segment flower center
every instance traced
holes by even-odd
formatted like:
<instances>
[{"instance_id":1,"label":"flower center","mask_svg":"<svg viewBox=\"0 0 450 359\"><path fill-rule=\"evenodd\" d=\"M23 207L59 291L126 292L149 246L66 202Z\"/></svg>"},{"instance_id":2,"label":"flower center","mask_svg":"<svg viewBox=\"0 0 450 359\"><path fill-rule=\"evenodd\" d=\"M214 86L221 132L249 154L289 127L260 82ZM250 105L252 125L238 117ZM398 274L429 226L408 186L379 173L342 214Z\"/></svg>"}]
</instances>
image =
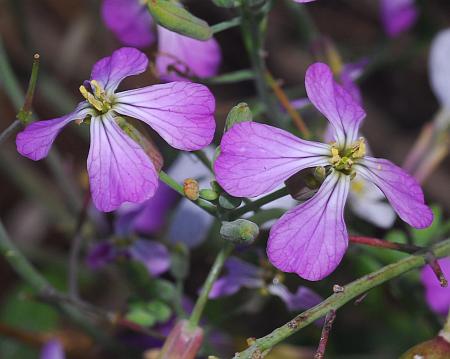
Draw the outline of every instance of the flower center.
<instances>
[{"instance_id":1,"label":"flower center","mask_svg":"<svg viewBox=\"0 0 450 359\"><path fill-rule=\"evenodd\" d=\"M79 89L83 97L87 100L90 105L98 111L103 114L107 113L112 108L112 104L110 99L107 95L105 91L99 83L95 80L91 80L87 85L81 85ZM88 90L87 86L91 87Z\"/></svg>"},{"instance_id":2,"label":"flower center","mask_svg":"<svg viewBox=\"0 0 450 359\"><path fill-rule=\"evenodd\" d=\"M355 162L364 157L366 153L365 140L361 137L358 141L348 148L341 150L335 145L337 144L332 144L331 151L331 155L330 162L333 168L347 175L352 175L353 173L352 167Z\"/></svg>"}]
</instances>

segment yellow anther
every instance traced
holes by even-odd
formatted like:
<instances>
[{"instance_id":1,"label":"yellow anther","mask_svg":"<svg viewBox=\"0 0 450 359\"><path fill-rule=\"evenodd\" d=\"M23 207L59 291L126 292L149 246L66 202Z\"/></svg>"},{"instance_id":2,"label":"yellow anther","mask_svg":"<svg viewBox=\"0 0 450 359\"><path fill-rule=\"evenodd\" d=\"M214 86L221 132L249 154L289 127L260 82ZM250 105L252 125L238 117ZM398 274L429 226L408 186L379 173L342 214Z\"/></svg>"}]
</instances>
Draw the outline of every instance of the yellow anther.
<instances>
[{"instance_id":1,"label":"yellow anther","mask_svg":"<svg viewBox=\"0 0 450 359\"><path fill-rule=\"evenodd\" d=\"M331 160L330 160L332 164L338 163L341 159L340 154L339 156L339 151L336 147L332 147L331 150L331 156L332 154Z\"/></svg>"},{"instance_id":2,"label":"yellow anther","mask_svg":"<svg viewBox=\"0 0 450 359\"><path fill-rule=\"evenodd\" d=\"M94 92L95 97L99 99L100 99L104 98L105 92L101 86L100 86L96 80L91 80L93 81L90 81L91 86Z\"/></svg>"},{"instance_id":3,"label":"yellow anther","mask_svg":"<svg viewBox=\"0 0 450 359\"><path fill-rule=\"evenodd\" d=\"M357 143L353 146L354 151L352 155L352 156L354 159L363 158L366 154L366 147L364 138L360 138Z\"/></svg>"}]
</instances>

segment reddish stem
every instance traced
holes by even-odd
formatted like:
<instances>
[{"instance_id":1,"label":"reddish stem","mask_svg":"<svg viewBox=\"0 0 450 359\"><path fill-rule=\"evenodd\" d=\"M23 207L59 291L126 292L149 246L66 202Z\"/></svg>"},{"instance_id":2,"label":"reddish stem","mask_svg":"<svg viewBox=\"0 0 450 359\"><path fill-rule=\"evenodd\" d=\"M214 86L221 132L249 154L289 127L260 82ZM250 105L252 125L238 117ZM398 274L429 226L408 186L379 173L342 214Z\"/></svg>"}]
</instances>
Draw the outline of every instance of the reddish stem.
<instances>
[{"instance_id":1,"label":"reddish stem","mask_svg":"<svg viewBox=\"0 0 450 359\"><path fill-rule=\"evenodd\" d=\"M323 327L321 336L318 348L316 353L314 357L314 359L323 359L324 357L327 344L332 327L333 324L336 317L336 312L335 310L331 310L327 315L325 319L325 322Z\"/></svg>"},{"instance_id":2,"label":"reddish stem","mask_svg":"<svg viewBox=\"0 0 450 359\"><path fill-rule=\"evenodd\" d=\"M350 242L357 244L367 245L374 247L394 250L412 254L424 249L423 247L418 246L410 244L397 243L370 237L358 236L350 236Z\"/></svg>"}]
</instances>

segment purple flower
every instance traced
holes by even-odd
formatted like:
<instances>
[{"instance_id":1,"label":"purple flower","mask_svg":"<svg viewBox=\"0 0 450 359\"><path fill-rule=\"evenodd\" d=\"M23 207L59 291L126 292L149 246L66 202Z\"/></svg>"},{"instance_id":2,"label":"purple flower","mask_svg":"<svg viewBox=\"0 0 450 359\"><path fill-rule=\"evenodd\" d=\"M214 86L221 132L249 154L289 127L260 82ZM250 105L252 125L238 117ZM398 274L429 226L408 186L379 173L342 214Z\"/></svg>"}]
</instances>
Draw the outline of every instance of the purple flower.
<instances>
[{"instance_id":1,"label":"purple flower","mask_svg":"<svg viewBox=\"0 0 450 359\"><path fill-rule=\"evenodd\" d=\"M429 66L429 74L432 88L435 95L438 99L442 107L449 111L450 111L450 65L449 61L450 55L450 29L446 29L437 34L432 43L430 51Z\"/></svg>"},{"instance_id":2,"label":"purple flower","mask_svg":"<svg viewBox=\"0 0 450 359\"><path fill-rule=\"evenodd\" d=\"M321 62L308 67L305 81L308 97L314 105L333 125L335 142L328 144L302 140L285 131L274 127L253 122L236 123L222 138L220 155L215 163L216 178L222 187L232 195L240 197L254 197L273 190L292 175L304 169L323 166L327 169L328 175L315 196L284 214L271 229L268 242L267 253L270 260L279 270L293 272L308 280L320 280L334 270L340 262L348 246L348 235L343 216L351 181L355 178L362 178L376 185L385 195L399 216L413 227L422 228L429 226L433 218L430 208L425 205L423 193L415 179L387 160L374 158L366 155L365 140L358 137L360 124L366 113L349 93L334 81L330 68Z\"/></svg>"},{"instance_id":3,"label":"purple flower","mask_svg":"<svg viewBox=\"0 0 450 359\"><path fill-rule=\"evenodd\" d=\"M168 270L170 266L170 255L166 247L162 244L155 241L138 239L126 244L116 241L108 241L102 242L93 247L89 252L86 259L87 265L92 269L99 269L107 264L122 258L133 260L139 262L145 266L151 276L156 276L160 275Z\"/></svg>"},{"instance_id":4,"label":"purple flower","mask_svg":"<svg viewBox=\"0 0 450 359\"><path fill-rule=\"evenodd\" d=\"M158 45L158 53L156 59L156 67L161 78L165 81L187 80L168 67L174 67L180 72L189 76L194 76L202 78L215 75L218 71L221 60L221 51L217 41L213 38L206 41L202 41L190 38L171 31L157 25ZM146 7L145 2L138 0L104 0L102 6L102 16L106 25L122 43L129 46L144 47L151 45L155 40L152 18Z\"/></svg>"},{"instance_id":5,"label":"purple flower","mask_svg":"<svg viewBox=\"0 0 450 359\"><path fill-rule=\"evenodd\" d=\"M17 135L16 143L19 153L33 160L40 160L47 155L54 140L63 127L74 120L90 118L91 143L88 158L88 170L93 202L99 210L107 212L114 210L125 202L139 203L153 196L158 186L158 174L153 164L141 146L123 132L116 121L119 116L127 116L136 118L148 124L172 146L178 149L189 151L200 149L212 142L215 128L214 116L215 100L208 88L202 85L185 82L174 82L115 93L116 89L124 78L144 72L148 65L148 58L141 52L133 48L121 48L113 53L111 57L104 58L94 65L89 82L79 88L85 98L71 114L56 119L32 123L22 132Z\"/></svg>"},{"instance_id":6,"label":"purple flower","mask_svg":"<svg viewBox=\"0 0 450 359\"><path fill-rule=\"evenodd\" d=\"M65 357L64 350L63 352L63 347L59 340L54 339L47 342L43 347L40 354L40 359L64 359Z\"/></svg>"},{"instance_id":7,"label":"purple flower","mask_svg":"<svg viewBox=\"0 0 450 359\"><path fill-rule=\"evenodd\" d=\"M380 0L380 5L381 17L385 31L390 37L394 37L410 29L416 22L418 15L418 10L415 4L415 0Z\"/></svg>"},{"instance_id":8,"label":"purple flower","mask_svg":"<svg viewBox=\"0 0 450 359\"><path fill-rule=\"evenodd\" d=\"M290 311L296 311L310 308L322 301L320 296L308 288L302 286L298 288L296 293L291 293L288 288L279 282L275 277L270 284L266 284L266 279L265 271L261 268L246 262L236 257L230 257L224 265L227 270L227 274L216 281L208 297L214 299L235 294L242 288L257 289L266 289L272 295L278 296L286 305Z\"/></svg>"},{"instance_id":9,"label":"purple flower","mask_svg":"<svg viewBox=\"0 0 450 359\"><path fill-rule=\"evenodd\" d=\"M426 300L431 309L438 314L446 315L449 310L450 304L450 287L441 287L441 286L435 274L428 264L423 269L421 273L421 279L422 283L425 287L425 294ZM448 257L438 261L444 274L448 278L450 275L450 258Z\"/></svg>"}]
</instances>

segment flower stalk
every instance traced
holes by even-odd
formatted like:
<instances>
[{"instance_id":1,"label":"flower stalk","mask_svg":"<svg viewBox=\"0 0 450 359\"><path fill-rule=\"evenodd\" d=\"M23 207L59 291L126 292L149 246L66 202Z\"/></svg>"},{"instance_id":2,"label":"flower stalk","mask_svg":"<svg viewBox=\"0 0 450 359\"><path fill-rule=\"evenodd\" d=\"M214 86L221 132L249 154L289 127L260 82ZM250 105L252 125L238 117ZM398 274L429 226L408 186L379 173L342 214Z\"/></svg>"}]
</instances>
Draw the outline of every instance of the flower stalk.
<instances>
[{"instance_id":1,"label":"flower stalk","mask_svg":"<svg viewBox=\"0 0 450 359\"><path fill-rule=\"evenodd\" d=\"M355 298L357 298L371 289L403 274L413 269L421 267L426 263L425 254L415 254L407 257L395 263L388 265L353 282L343 287L343 291L333 294L318 305L300 314L284 325L276 329L271 333L261 338L255 340L254 344L247 349L235 355L234 359L251 359L262 353L325 315L331 310L336 310ZM450 238L437 244L430 249L438 258L450 255Z\"/></svg>"}]
</instances>

